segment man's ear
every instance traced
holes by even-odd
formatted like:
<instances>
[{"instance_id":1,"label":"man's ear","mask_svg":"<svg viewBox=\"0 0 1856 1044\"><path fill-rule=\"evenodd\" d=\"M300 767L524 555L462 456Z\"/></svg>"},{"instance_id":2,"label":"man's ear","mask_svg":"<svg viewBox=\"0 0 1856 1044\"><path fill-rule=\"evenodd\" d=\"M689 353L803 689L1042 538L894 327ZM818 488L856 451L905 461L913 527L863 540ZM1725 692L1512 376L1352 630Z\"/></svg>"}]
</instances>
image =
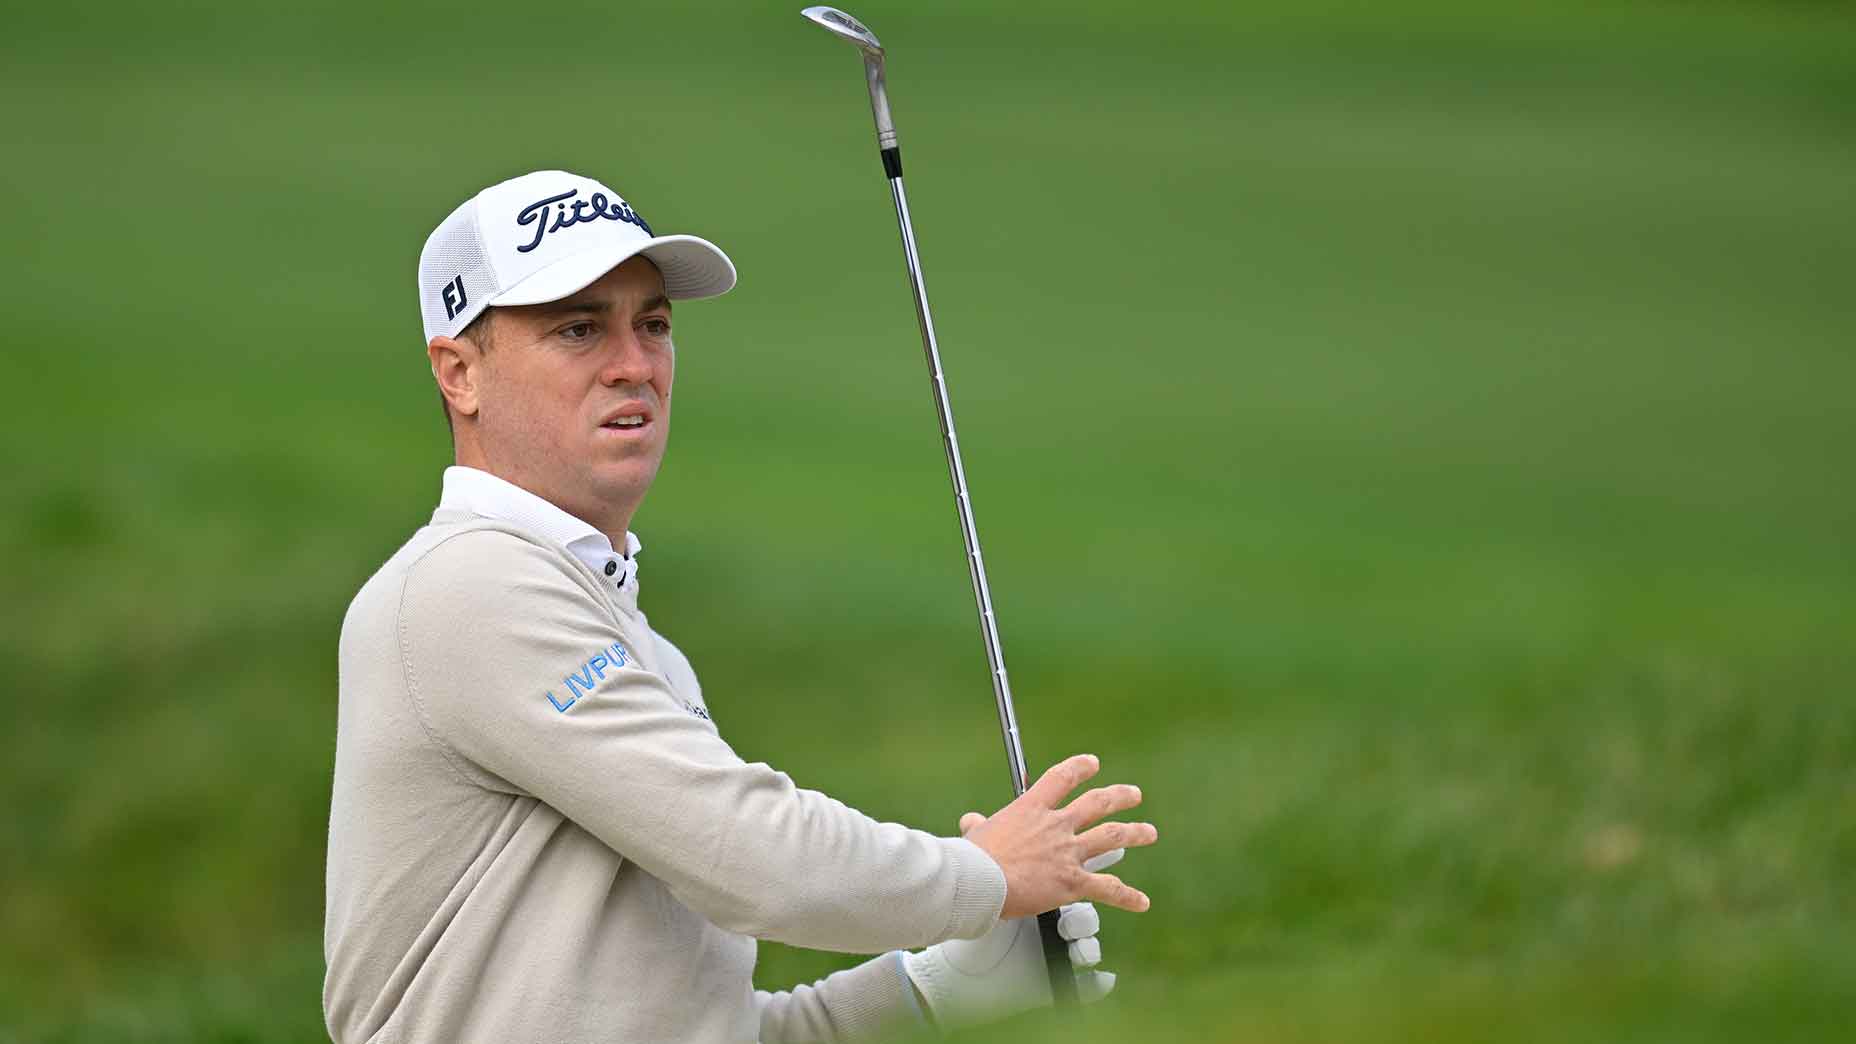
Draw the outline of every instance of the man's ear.
<instances>
[{"instance_id":1,"label":"man's ear","mask_svg":"<svg viewBox=\"0 0 1856 1044\"><path fill-rule=\"evenodd\" d=\"M477 346L469 341L440 336L432 339L428 345L428 356L434 378L454 412L460 416L475 416L480 408L478 396L478 381L483 357Z\"/></svg>"}]
</instances>

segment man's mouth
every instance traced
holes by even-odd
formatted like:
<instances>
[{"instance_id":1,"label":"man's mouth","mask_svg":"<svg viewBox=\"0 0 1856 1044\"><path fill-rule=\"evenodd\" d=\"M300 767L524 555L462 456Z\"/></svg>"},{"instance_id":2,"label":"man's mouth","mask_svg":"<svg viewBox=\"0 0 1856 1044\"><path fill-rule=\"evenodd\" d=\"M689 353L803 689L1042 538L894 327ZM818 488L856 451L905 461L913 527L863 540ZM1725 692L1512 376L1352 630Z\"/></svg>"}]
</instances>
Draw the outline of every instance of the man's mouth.
<instances>
[{"instance_id":1,"label":"man's mouth","mask_svg":"<svg viewBox=\"0 0 1856 1044\"><path fill-rule=\"evenodd\" d=\"M600 425L602 429L620 432L636 432L648 426L653 421L649 408L641 402L633 402L619 407L607 416Z\"/></svg>"}]
</instances>

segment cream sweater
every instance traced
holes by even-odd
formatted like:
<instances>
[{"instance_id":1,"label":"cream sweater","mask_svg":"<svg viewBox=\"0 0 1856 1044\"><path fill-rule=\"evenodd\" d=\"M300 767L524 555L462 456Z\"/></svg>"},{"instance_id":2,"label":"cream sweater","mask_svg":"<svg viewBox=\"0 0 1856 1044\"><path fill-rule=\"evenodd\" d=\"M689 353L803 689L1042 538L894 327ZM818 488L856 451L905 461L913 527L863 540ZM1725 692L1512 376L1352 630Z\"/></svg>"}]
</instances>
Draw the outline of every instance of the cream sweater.
<instances>
[{"instance_id":1,"label":"cream sweater","mask_svg":"<svg viewBox=\"0 0 1856 1044\"><path fill-rule=\"evenodd\" d=\"M868 1039L920 1014L895 952L786 993L752 989L756 938L833 951L875 953L982 935L996 922L1006 891L999 866L973 844L876 821L760 763L744 763L719 735L687 660L648 626L631 583L618 589L536 530L443 507L357 593L341 629L338 726L327 874L325 1018L335 1042L787 1041Z\"/></svg>"}]
</instances>

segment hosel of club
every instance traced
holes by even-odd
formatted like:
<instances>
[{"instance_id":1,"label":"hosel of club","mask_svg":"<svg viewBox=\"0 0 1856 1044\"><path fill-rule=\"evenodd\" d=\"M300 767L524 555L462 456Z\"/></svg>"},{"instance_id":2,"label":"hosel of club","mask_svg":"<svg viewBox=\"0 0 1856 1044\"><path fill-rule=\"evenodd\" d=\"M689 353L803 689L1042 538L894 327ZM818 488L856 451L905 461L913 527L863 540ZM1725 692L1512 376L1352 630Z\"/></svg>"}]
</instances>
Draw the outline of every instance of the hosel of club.
<instances>
[{"instance_id":1,"label":"hosel of club","mask_svg":"<svg viewBox=\"0 0 1856 1044\"><path fill-rule=\"evenodd\" d=\"M876 127L879 150L886 151L897 148L898 142L888 103L882 56L865 53L864 64L873 117Z\"/></svg>"},{"instance_id":2,"label":"hosel of club","mask_svg":"<svg viewBox=\"0 0 1856 1044\"><path fill-rule=\"evenodd\" d=\"M961 525L1015 796L1028 790L1029 780L977 533L954 427L954 423L903 182L898 139L889 109L882 56L864 52L864 65L880 153L892 190L925 355L930 371L936 408ZM1074 1008L1078 1003L1076 983L1066 943L1059 932L1059 909L1038 914L1038 924L1054 1003L1061 1008Z\"/></svg>"}]
</instances>

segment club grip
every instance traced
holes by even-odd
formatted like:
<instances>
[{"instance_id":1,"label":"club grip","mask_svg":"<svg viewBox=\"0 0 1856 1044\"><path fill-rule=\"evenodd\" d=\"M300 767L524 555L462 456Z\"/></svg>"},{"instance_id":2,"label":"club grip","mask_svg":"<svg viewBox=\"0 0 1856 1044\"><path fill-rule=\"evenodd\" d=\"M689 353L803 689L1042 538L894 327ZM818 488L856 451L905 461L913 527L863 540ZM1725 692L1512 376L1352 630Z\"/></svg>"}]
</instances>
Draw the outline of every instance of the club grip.
<instances>
[{"instance_id":1,"label":"club grip","mask_svg":"<svg viewBox=\"0 0 1856 1044\"><path fill-rule=\"evenodd\" d=\"M1068 951L1068 945L1059 932L1060 910L1052 910L1038 914L1038 922L1054 1004L1059 1009L1075 1009L1079 1003L1075 976Z\"/></svg>"}]
</instances>

